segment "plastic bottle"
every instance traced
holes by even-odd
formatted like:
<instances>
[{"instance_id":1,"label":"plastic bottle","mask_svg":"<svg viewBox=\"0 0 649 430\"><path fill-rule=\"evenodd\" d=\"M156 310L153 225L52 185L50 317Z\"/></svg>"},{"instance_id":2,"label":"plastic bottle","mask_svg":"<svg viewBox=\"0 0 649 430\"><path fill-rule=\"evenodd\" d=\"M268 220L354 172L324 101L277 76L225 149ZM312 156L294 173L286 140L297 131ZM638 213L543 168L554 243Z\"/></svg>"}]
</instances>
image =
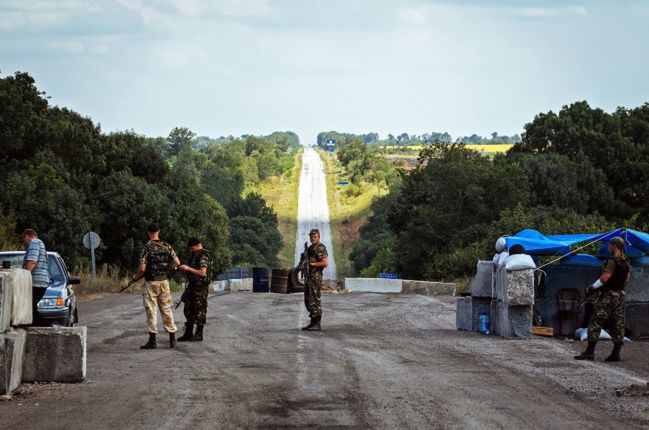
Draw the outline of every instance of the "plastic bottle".
<instances>
[{"instance_id":1,"label":"plastic bottle","mask_svg":"<svg viewBox=\"0 0 649 430\"><path fill-rule=\"evenodd\" d=\"M489 326L490 327L489 315L485 313L480 313L479 316L479 321L478 328L480 333L485 334L490 334Z\"/></svg>"}]
</instances>

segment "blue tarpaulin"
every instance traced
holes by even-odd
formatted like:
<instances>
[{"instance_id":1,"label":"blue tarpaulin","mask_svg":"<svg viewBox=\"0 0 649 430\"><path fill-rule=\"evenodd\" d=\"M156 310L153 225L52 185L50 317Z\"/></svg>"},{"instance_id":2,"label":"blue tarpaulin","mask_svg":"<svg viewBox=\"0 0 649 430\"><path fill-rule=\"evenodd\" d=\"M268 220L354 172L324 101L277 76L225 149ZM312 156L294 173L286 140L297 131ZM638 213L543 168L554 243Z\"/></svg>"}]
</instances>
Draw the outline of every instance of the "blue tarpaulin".
<instances>
[{"instance_id":1,"label":"blue tarpaulin","mask_svg":"<svg viewBox=\"0 0 649 430\"><path fill-rule=\"evenodd\" d=\"M507 249L516 244L522 245L525 249L526 253L532 255L549 255L568 254L573 250L573 246L577 244L584 244L594 242L606 242L615 237L622 237L625 241L630 252L638 250L649 255L649 234L631 229L620 228L612 231L602 233L582 234L551 235L546 236L536 230L528 229L522 231L513 236L506 237Z\"/></svg>"}]
</instances>

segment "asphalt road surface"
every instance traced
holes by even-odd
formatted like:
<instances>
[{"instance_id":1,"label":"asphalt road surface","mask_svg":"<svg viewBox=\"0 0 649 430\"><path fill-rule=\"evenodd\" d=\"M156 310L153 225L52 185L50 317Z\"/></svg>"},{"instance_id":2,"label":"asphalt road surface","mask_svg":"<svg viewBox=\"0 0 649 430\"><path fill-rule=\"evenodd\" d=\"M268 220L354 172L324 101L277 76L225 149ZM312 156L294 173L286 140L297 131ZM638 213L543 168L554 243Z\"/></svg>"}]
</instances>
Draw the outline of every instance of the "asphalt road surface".
<instances>
[{"instance_id":1,"label":"asphalt road surface","mask_svg":"<svg viewBox=\"0 0 649 430\"><path fill-rule=\"evenodd\" d=\"M454 308L450 300L411 295L349 294L323 295L324 313L322 333L303 332L298 328L307 320L300 295L234 293L210 298L204 343L181 343L176 350L169 350L166 335L160 339L160 349L148 351L138 349L146 339L145 317L138 294L112 295L79 306L89 333L88 383L28 386L11 401L0 402L0 427L4 429L204 429L233 428L481 428L542 429L647 428L649 422L648 402L641 398L617 398L613 388L646 381L639 376L612 364L574 362L570 343L539 338L527 341L511 341L454 330Z\"/></svg>"},{"instance_id":2,"label":"asphalt road surface","mask_svg":"<svg viewBox=\"0 0 649 430\"><path fill-rule=\"evenodd\" d=\"M296 264L299 263L300 255L304 249L304 243L309 241L308 234L312 228L318 228L321 233L321 241L326 246L329 255L328 259L329 265L324 271L323 275L324 279L336 279L336 268L331 237L330 219L327 198L324 165L319 155L314 149L306 147L303 156L303 162L299 185L298 208L298 227L296 241Z\"/></svg>"}]
</instances>

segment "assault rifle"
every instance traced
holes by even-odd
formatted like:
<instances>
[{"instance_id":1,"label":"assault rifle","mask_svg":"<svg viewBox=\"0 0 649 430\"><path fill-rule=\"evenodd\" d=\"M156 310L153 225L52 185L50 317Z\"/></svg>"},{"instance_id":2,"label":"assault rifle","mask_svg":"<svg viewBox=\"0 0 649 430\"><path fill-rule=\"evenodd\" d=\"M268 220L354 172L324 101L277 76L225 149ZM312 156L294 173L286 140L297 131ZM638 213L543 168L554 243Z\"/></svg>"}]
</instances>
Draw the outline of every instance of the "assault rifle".
<instances>
[{"instance_id":1,"label":"assault rifle","mask_svg":"<svg viewBox=\"0 0 649 430\"><path fill-rule=\"evenodd\" d=\"M119 293L121 293L129 288L136 283L145 276L144 275L143 273L142 275L136 278L131 279L131 281L129 281L127 285L120 289Z\"/></svg>"}]
</instances>

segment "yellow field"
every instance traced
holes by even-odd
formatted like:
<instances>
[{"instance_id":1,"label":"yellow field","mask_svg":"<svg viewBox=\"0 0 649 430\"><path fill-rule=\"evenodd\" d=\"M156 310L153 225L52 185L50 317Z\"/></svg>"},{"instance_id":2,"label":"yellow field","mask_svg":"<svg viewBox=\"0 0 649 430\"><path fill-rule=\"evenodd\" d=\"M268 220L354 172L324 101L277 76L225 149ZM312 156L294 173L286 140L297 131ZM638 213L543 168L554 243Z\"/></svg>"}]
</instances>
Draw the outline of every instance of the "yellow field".
<instances>
[{"instance_id":1,"label":"yellow field","mask_svg":"<svg viewBox=\"0 0 649 430\"><path fill-rule=\"evenodd\" d=\"M510 144L486 144L482 145L468 144L466 148L486 153L503 153L508 151L514 145ZM395 146L397 145L389 146L380 146L380 148L385 149L401 149L420 150L425 147L420 145L406 146Z\"/></svg>"}]
</instances>

